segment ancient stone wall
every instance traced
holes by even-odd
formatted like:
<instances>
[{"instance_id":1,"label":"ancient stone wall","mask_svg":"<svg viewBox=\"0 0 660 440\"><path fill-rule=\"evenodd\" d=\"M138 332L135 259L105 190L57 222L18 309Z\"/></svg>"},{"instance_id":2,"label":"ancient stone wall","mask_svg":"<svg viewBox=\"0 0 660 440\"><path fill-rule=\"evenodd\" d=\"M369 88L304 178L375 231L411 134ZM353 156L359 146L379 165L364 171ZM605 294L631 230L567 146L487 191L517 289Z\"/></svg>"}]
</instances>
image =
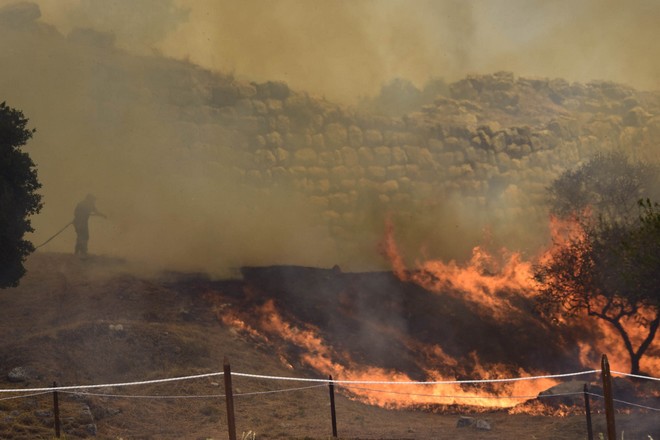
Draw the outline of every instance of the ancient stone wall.
<instances>
[{"instance_id":1,"label":"ancient stone wall","mask_svg":"<svg viewBox=\"0 0 660 440\"><path fill-rule=\"evenodd\" d=\"M290 90L285 83L273 82L261 84L236 81L212 87L206 97L207 103L190 118L189 127L183 130L192 142L196 157L218 150L217 139L231 139L230 149L237 154L236 166L244 182L267 191L280 186L290 186L304 195L336 238L350 240L375 213L390 212L399 219L423 217L448 200L455 200L482 216L483 223L504 223L521 219L542 219L547 215L544 203L547 185L563 171L601 151L622 148L635 157L651 150L656 144L660 130L659 100L657 95L643 95L623 86L610 83L570 84L562 80L514 78L512 74L499 73L468 78L450 86L451 96L443 97L413 113L397 118L369 114Z\"/></svg>"}]
</instances>

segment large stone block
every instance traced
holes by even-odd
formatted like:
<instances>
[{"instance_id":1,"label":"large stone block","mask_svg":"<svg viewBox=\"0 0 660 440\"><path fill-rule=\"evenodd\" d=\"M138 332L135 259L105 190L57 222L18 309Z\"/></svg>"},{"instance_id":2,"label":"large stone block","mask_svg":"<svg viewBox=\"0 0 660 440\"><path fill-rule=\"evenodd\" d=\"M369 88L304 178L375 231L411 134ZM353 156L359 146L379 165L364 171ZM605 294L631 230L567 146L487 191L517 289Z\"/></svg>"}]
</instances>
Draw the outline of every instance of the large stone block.
<instances>
[{"instance_id":1,"label":"large stone block","mask_svg":"<svg viewBox=\"0 0 660 440\"><path fill-rule=\"evenodd\" d=\"M355 125L351 125L348 130L348 142L351 147L356 148L363 144L363 134L361 129Z\"/></svg>"},{"instance_id":2,"label":"large stone block","mask_svg":"<svg viewBox=\"0 0 660 440\"><path fill-rule=\"evenodd\" d=\"M386 180L381 186L381 192L387 193L391 194L397 192L399 189L399 185L397 181L398 180Z\"/></svg>"},{"instance_id":3,"label":"large stone block","mask_svg":"<svg viewBox=\"0 0 660 440\"><path fill-rule=\"evenodd\" d=\"M335 210L340 211L345 211L346 209L351 207L350 199L348 194L344 193L335 193L328 196L330 203L330 207Z\"/></svg>"},{"instance_id":4,"label":"large stone block","mask_svg":"<svg viewBox=\"0 0 660 440\"><path fill-rule=\"evenodd\" d=\"M281 166L276 166L271 169L272 176L275 180L283 182L286 182L290 177L290 173L288 168Z\"/></svg>"},{"instance_id":5,"label":"large stone block","mask_svg":"<svg viewBox=\"0 0 660 440\"><path fill-rule=\"evenodd\" d=\"M360 178L359 180L358 178L357 186L358 190L363 191L376 191L378 188L378 183L366 178Z\"/></svg>"},{"instance_id":6,"label":"large stone block","mask_svg":"<svg viewBox=\"0 0 660 440\"><path fill-rule=\"evenodd\" d=\"M298 166L293 166L289 168L289 169L291 173L295 178L299 178L306 177L307 175L307 168L304 166L296 165Z\"/></svg>"},{"instance_id":7,"label":"large stone block","mask_svg":"<svg viewBox=\"0 0 660 440\"><path fill-rule=\"evenodd\" d=\"M290 157L290 153L285 149L280 147L276 147L274 151L275 158L276 158L278 163L284 165L288 164L289 159Z\"/></svg>"},{"instance_id":8,"label":"large stone block","mask_svg":"<svg viewBox=\"0 0 660 440\"><path fill-rule=\"evenodd\" d=\"M380 166L389 166L392 162L392 148L383 146L373 148L374 164Z\"/></svg>"},{"instance_id":9,"label":"large stone block","mask_svg":"<svg viewBox=\"0 0 660 440\"><path fill-rule=\"evenodd\" d=\"M406 164L408 160L405 152L404 149L398 146L396 146L391 148L392 160L393 164Z\"/></svg>"},{"instance_id":10,"label":"large stone block","mask_svg":"<svg viewBox=\"0 0 660 440\"><path fill-rule=\"evenodd\" d=\"M235 107L238 115L243 116L252 115L254 112L254 107L252 101L249 99L239 99L236 103Z\"/></svg>"},{"instance_id":11,"label":"large stone block","mask_svg":"<svg viewBox=\"0 0 660 440\"><path fill-rule=\"evenodd\" d=\"M329 179L320 179L316 181L315 182L314 186L315 184L314 190L318 193L322 194L326 194L330 191L331 187L331 183L330 183Z\"/></svg>"},{"instance_id":12,"label":"large stone block","mask_svg":"<svg viewBox=\"0 0 660 440\"><path fill-rule=\"evenodd\" d=\"M371 148L367 147L360 147L357 151L357 152L359 159L359 163L364 166L368 166L373 164L375 163L373 150Z\"/></svg>"},{"instance_id":13,"label":"large stone block","mask_svg":"<svg viewBox=\"0 0 660 440\"><path fill-rule=\"evenodd\" d=\"M312 206L314 206L320 208L328 208L329 206L329 202L328 198L324 196L315 195L308 197L308 200Z\"/></svg>"},{"instance_id":14,"label":"large stone block","mask_svg":"<svg viewBox=\"0 0 660 440\"><path fill-rule=\"evenodd\" d=\"M429 140L428 138L428 148L434 153L439 153L443 151L444 149L444 143L439 139L434 138L430 138Z\"/></svg>"},{"instance_id":15,"label":"large stone block","mask_svg":"<svg viewBox=\"0 0 660 440\"><path fill-rule=\"evenodd\" d=\"M286 147L290 149L295 149L308 148L313 147L312 137L308 134L304 133L290 133L285 134L285 139Z\"/></svg>"},{"instance_id":16,"label":"large stone block","mask_svg":"<svg viewBox=\"0 0 660 440\"><path fill-rule=\"evenodd\" d=\"M276 158L272 151L268 149L260 149L255 152L255 163L263 168L268 168L274 166L277 162Z\"/></svg>"},{"instance_id":17,"label":"large stone block","mask_svg":"<svg viewBox=\"0 0 660 440\"><path fill-rule=\"evenodd\" d=\"M418 165L414 164L408 164L406 165L405 166L406 170L406 174L409 178L414 179L419 175L419 173L420 169Z\"/></svg>"},{"instance_id":18,"label":"large stone block","mask_svg":"<svg viewBox=\"0 0 660 440\"><path fill-rule=\"evenodd\" d=\"M355 166L359 165L360 161L358 154L356 150L350 147L344 147L340 149L341 153L342 159L343 164L349 167Z\"/></svg>"},{"instance_id":19,"label":"large stone block","mask_svg":"<svg viewBox=\"0 0 660 440\"><path fill-rule=\"evenodd\" d=\"M251 116L243 116L235 119L235 127L239 130L246 132L261 132L267 128L266 121L263 117Z\"/></svg>"},{"instance_id":20,"label":"large stone block","mask_svg":"<svg viewBox=\"0 0 660 440\"><path fill-rule=\"evenodd\" d=\"M383 144L383 136L380 130L372 129L367 129L364 134L364 141L367 146L375 146Z\"/></svg>"},{"instance_id":21,"label":"large stone block","mask_svg":"<svg viewBox=\"0 0 660 440\"><path fill-rule=\"evenodd\" d=\"M316 178L323 178L328 176L329 174L327 168L318 166L311 166L307 168L307 173L309 177Z\"/></svg>"},{"instance_id":22,"label":"large stone block","mask_svg":"<svg viewBox=\"0 0 660 440\"><path fill-rule=\"evenodd\" d=\"M267 99L266 98L265 103L269 112L272 113L278 113L282 111L283 107L283 103L281 100L275 99Z\"/></svg>"},{"instance_id":23,"label":"large stone block","mask_svg":"<svg viewBox=\"0 0 660 440\"><path fill-rule=\"evenodd\" d=\"M341 215L336 211L332 210L327 210L322 213L323 220L327 221L332 222L334 221L335 222L341 219Z\"/></svg>"},{"instance_id":24,"label":"large stone block","mask_svg":"<svg viewBox=\"0 0 660 440\"><path fill-rule=\"evenodd\" d=\"M387 178L392 179L398 179L402 177L406 176L406 169L404 165L391 165L386 168L387 170Z\"/></svg>"},{"instance_id":25,"label":"large stone block","mask_svg":"<svg viewBox=\"0 0 660 440\"><path fill-rule=\"evenodd\" d=\"M286 133L290 131L290 121L288 117L284 115L280 114L279 116L278 114L275 120L276 130L282 133Z\"/></svg>"},{"instance_id":26,"label":"large stone block","mask_svg":"<svg viewBox=\"0 0 660 440\"><path fill-rule=\"evenodd\" d=\"M433 185L428 182L421 182L413 181L411 184L411 195L416 198L427 198L433 194Z\"/></svg>"},{"instance_id":27,"label":"large stone block","mask_svg":"<svg viewBox=\"0 0 660 440\"><path fill-rule=\"evenodd\" d=\"M341 179L338 186L343 190L348 190L355 189L357 185L357 180L355 179Z\"/></svg>"},{"instance_id":28,"label":"large stone block","mask_svg":"<svg viewBox=\"0 0 660 440\"><path fill-rule=\"evenodd\" d=\"M253 169L246 171L246 179L254 183L261 183L262 179L262 176L261 171Z\"/></svg>"},{"instance_id":29,"label":"large stone block","mask_svg":"<svg viewBox=\"0 0 660 440\"><path fill-rule=\"evenodd\" d=\"M294 152L294 161L296 164L308 166L312 165L316 165L318 162L318 154L314 149L310 148L303 148Z\"/></svg>"},{"instance_id":30,"label":"large stone block","mask_svg":"<svg viewBox=\"0 0 660 440\"><path fill-rule=\"evenodd\" d=\"M330 173L331 177L336 180L340 180L345 179L351 177L351 173L348 167L344 166L345 165L342 165L331 168Z\"/></svg>"},{"instance_id":31,"label":"large stone block","mask_svg":"<svg viewBox=\"0 0 660 440\"><path fill-rule=\"evenodd\" d=\"M438 155L437 156L437 161L439 165L445 167L450 166L455 164L455 154L451 152L446 152Z\"/></svg>"},{"instance_id":32,"label":"large stone block","mask_svg":"<svg viewBox=\"0 0 660 440\"><path fill-rule=\"evenodd\" d=\"M342 164L341 154L337 149L332 151L321 151L319 154L319 164L323 166L333 167Z\"/></svg>"},{"instance_id":33,"label":"large stone block","mask_svg":"<svg viewBox=\"0 0 660 440\"><path fill-rule=\"evenodd\" d=\"M406 177L402 177L397 180L401 191L406 192L411 191L412 181L410 178Z\"/></svg>"},{"instance_id":34,"label":"large stone block","mask_svg":"<svg viewBox=\"0 0 660 440\"><path fill-rule=\"evenodd\" d=\"M325 139L323 135L319 133L312 136L311 137L312 147L316 149L316 150L320 150L325 149Z\"/></svg>"},{"instance_id":35,"label":"large stone block","mask_svg":"<svg viewBox=\"0 0 660 440\"><path fill-rule=\"evenodd\" d=\"M404 150L408 159L409 163L416 164L424 168L435 167L435 162L431 153L427 148L423 148L416 146L404 145Z\"/></svg>"},{"instance_id":36,"label":"large stone block","mask_svg":"<svg viewBox=\"0 0 660 440\"><path fill-rule=\"evenodd\" d=\"M283 147L284 145L284 141L281 135L276 131L272 131L266 135L266 142L269 147L274 148L279 147Z\"/></svg>"},{"instance_id":37,"label":"large stone block","mask_svg":"<svg viewBox=\"0 0 660 440\"><path fill-rule=\"evenodd\" d=\"M266 105L263 101L259 100L252 100L252 104L253 108L255 114L262 115L262 116L267 114L268 113L268 109Z\"/></svg>"},{"instance_id":38,"label":"large stone block","mask_svg":"<svg viewBox=\"0 0 660 440\"><path fill-rule=\"evenodd\" d=\"M495 152L500 152L505 150L507 145L508 140L505 132L500 131L493 136L491 140L490 146L492 147Z\"/></svg>"},{"instance_id":39,"label":"large stone block","mask_svg":"<svg viewBox=\"0 0 660 440\"><path fill-rule=\"evenodd\" d=\"M387 174L386 168L381 166L369 166L366 168L367 172L367 176L372 179L377 180L383 180L386 178Z\"/></svg>"},{"instance_id":40,"label":"large stone block","mask_svg":"<svg viewBox=\"0 0 660 440\"><path fill-rule=\"evenodd\" d=\"M331 123L326 126L324 133L326 146L332 149L337 149L347 144L348 140L348 132L345 126L341 124L337 123Z\"/></svg>"}]
</instances>

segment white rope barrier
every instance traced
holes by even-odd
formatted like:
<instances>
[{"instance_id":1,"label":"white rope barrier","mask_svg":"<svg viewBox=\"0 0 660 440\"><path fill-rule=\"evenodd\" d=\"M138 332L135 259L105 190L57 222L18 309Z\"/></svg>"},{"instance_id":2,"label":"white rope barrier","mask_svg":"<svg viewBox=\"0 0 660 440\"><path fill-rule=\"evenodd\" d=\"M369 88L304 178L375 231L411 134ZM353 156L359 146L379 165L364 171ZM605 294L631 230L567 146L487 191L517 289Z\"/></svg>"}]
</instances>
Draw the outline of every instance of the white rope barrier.
<instances>
[{"instance_id":1,"label":"white rope barrier","mask_svg":"<svg viewBox=\"0 0 660 440\"><path fill-rule=\"evenodd\" d=\"M540 395L518 396L494 396L490 395L486 396L466 395L459 396L449 395L443 395L419 393L410 393L397 391L376 389L350 386L351 387L342 387L348 390L360 390L392 394L413 396L426 397L448 398L465 399L529 399L553 397L558 397L576 395L582 395L582 392L564 393Z\"/></svg>"},{"instance_id":2,"label":"white rope barrier","mask_svg":"<svg viewBox=\"0 0 660 440\"><path fill-rule=\"evenodd\" d=\"M348 380L308 378L252 374L246 373L233 372L231 376L259 379L285 381L292 381L342 385L436 385L497 383L547 379L559 379L601 373L599 369L578 372L561 374L489 379L455 380L427 381L393 381L371 380ZM25 388L21 389L0 389L0 393L24 393L45 392L78 390L146 385L213 377L222 376L223 371L203 374L177 377L160 379L118 383L64 386L58 387ZM660 378L611 371L614 374L650 380L660 380Z\"/></svg>"},{"instance_id":3,"label":"white rope barrier","mask_svg":"<svg viewBox=\"0 0 660 440\"><path fill-rule=\"evenodd\" d=\"M64 394L69 394L96 397L121 398L155 399L183 399L206 398L225 398L224 394L192 395L133 395L119 394L93 393L69 391L63 391ZM325 387L325 383L319 385L315 385L303 387L289 388L285 389L243 393L234 393L233 396L237 397L257 395L272 394L305 390L314 388ZM12 398L25 397L23 396L17 396ZM48 393L39 393L43 395Z\"/></svg>"},{"instance_id":4,"label":"white rope barrier","mask_svg":"<svg viewBox=\"0 0 660 440\"><path fill-rule=\"evenodd\" d=\"M259 375L243 373L236 373L232 372L232 376L246 377L258 379L278 380L285 381L318 382L338 384L338 385L347 384L382 385L434 385L457 384L469 384L492 383L510 382L532 380L562 378L598 373L602 370L590 370L581 372L551 375L546 375L493 379L459 380L427 381L381 381L359 380L347 380L303 378L279 376Z\"/></svg>"},{"instance_id":5,"label":"white rope barrier","mask_svg":"<svg viewBox=\"0 0 660 440\"><path fill-rule=\"evenodd\" d=\"M632 374L614 371L610 371L611 374L613 374L636 378L649 380L660 381L660 378L649 376Z\"/></svg>"},{"instance_id":6,"label":"white rope barrier","mask_svg":"<svg viewBox=\"0 0 660 440\"><path fill-rule=\"evenodd\" d=\"M514 378L448 381L366 381L321 379L260 375L241 373L232 373L232 375L251 378L290 381L316 382L320 384L308 386L255 392L233 394L235 397L271 394L304 390L326 386L332 383L339 385L349 390L360 390L412 396L463 399L528 399L558 397L583 394L580 392L551 394L531 396L472 396L464 395L460 396L402 392L359 387L353 386L362 384L413 385L462 384L504 382L539 379L572 377L582 375L600 373L600 369L580 372L555 375L534 376ZM22 395L0 398L0 401L44 395L54 391L70 394L75 394L87 396L118 398L161 399L225 398L224 394L194 395L128 395L79 392L73 390L132 386L163 383L219 376L225 374L221 372L170 378L120 383L19 389L0 389L0 393L20 393ZM613 398L615 402L653 411L660 411L660 409ZM647 379L658 380L652 377L613 372L611 373ZM586 392L591 396L601 398L605 397L594 393Z\"/></svg>"},{"instance_id":7,"label":"white rope barrier","mask_svg":"<svg viewBox=\"0 0 660 440\"><path fill-rule=\"evenodd\" d=\"M65 386L59 387L26 388L22 389L0 389L0 393L15 393L38 392L46 391L47 392L57 391L76 390L101 388L120 387L143 385L152 384L172 382L211 377L224 375L224 372L214 372L216 373L211 373L187 376L152 380L147 380L131 382L102 384Z\"/></svg>"},{"instance_id":8,"label":"white rope barrier","mask_svg":"<svg viewBox=\"0 0 660 440\"><path fill-rule=\"evenodd\" d=\"M513 399L517 400L543 398L562 397L578 395L582 395L584 392L561 393L538 395L514 396L470 396L442 395L418 393L408 393L389 390L383 390L360 387L345 387L348 389L355 389L359 390L392 394L422 397L429 397L459 399ZM170 399L184 399L225 398L225 394L195 395L125 395L117 394L77 392L57 389L64 394L69 394L96 397L117 398L146 399L160 399L165 400ZM273 394L311 389L327 386L325 384L257 392L241 393L234 394L234 397ZM643 409L660 412L659 408L642 405L618 399L613 399L613 401L619 403ZM48 394L50 392L40 392L27 395L14 396L0 399L0 401L38 396ZM604 399L604 396L595 393L587 392L588 395Z\"/></svg>"},{"instance_id":9,"label":"white rope barrier","mask_svg":"<svg viewBox=\"0 0 660 440\"><path fill-rule=\"evenodd\" d=\"M36 393L24 395L24 394L16 396L0 398L0 401L17 399L21 398L25 398L43 395L47 394L51 394L48 392L38 392L40 393Z\"/></svg>"},{"instance_id":10,"label":"white rope barrier","mask_svg":"<svg viewBox=\"0 0 660 440\"><path fill-rule=\"evenodd\" d=\"M320 385L315 385L303 387L290 388L279 390L273 390L257 392L243 393L234 394L234 396L250 396L255 395L272 394L284 392L298 391L303 390L311 389L315 388L326 387L326 384L318 384Z\"/></svg>"},{"instance_id":11,"label":"white rope barrier","mask_svg":"<svg viewBox=\"0 0 660 440\"><path fill-rule=\"evenodd\" d=\"M611 399L615 402L623 404L653 411L660 412L660 408L656 408L642 405L617 399ZM588 392L587 394L591 396L596 397L603 399L605 399L605 397L601 395L593 393Z\"/></svg>"}]
</instances>

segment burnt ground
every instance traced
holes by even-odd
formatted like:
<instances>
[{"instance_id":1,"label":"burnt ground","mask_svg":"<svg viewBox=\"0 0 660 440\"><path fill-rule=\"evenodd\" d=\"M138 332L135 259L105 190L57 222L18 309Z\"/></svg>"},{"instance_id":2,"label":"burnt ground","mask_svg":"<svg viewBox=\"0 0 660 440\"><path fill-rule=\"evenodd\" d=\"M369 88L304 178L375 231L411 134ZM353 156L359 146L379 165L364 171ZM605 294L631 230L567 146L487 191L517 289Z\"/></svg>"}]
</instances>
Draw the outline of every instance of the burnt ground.
<instances>
[{"instance_id":1,"label":"burnt ground","mask_svg":"<svg viewBox=\"0 0 660 440\"><path fill-rule=\"evenodd\" d=\"M306 268L245 268L241 280L215 281L198 274L139 275L123 262L98 256L82 262L67 254L35 254L28 260L28 273L18 288L0 291L0 389L50 386L55 380L60 386L144 380L222 371L224 358L230 359L233 372L317 378L318 374L296 362L291 349L283 352L291 357L282 360L281 341L257 339L225 325L217 318L219 303L234 307L249 315L250 308L271 299L288 319L299 324L312 323L333 346L348 351L365 363L401 369L419 378L420 362L404 344L390 348L399 355L387 356L389 350L368 341L381 330L382 322L392 322L420 342L433 343L436 334L458 337L450 332L467 324L476 330L449 351L459 359L475 347L494 347L480 350L486 359L497 359L507 351L497 323L482 318L457 301L438 301L418 287L398 284L389 274L343 274L337 271ZM221 376L182 382L92 390L93 394L60 394L63 429L67 439L95 437L101 439L188 439L227 438ZM480 412L471 416L488 421L493 429L484 432L471 427L457 428L457 421L468 409L452 408L440 413L438 408L391 410L374 407L350 399L339 389L336 404L340 438L401 439L491 439L512 438L547 439L586 439L584 415L561 417L521 414L511 415L504 411ZM294 387L306 387L307 383L286 383L235 377L237 434L256 432L256 438L327 438L331 435L328 392L325 386L272 394L249 394ZM5 394L0 399L0 439L53 439L52 395L48 394L8 400ZM659 418L652 413L618 414L617 427L629 439L660 438ZM542 354L525 355L543 325L534 323L509 358L533 367ZM567 339L555 340L546 338L548 350L560 356ZM7 375L18 366L25 372L20 382L10 382ZM604 432L604 415L594 415L595 432ZM175 395L212 397L175 399ZM372 314L358 313L365 308Z\"/></svg>"}]
</instances>

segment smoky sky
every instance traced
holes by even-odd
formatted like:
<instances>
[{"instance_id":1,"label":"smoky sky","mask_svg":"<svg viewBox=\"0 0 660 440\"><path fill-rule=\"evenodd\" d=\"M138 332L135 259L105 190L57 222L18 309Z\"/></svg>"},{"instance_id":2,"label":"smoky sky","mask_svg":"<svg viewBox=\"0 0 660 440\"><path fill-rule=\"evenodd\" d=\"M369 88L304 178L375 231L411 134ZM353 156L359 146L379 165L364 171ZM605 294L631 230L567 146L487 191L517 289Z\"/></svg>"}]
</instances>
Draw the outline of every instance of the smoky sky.
<instances>
[{"instance_id":1,"label":"smoky sky","mask_svg":"<svg viewBox=\"0 0 660 440\"><path fill-rule=\"evenodd\" d=\"M37 164L45 203L43 211L33 219L35 245L43 241L70 221L74 205L88 193L96 194L99 208L110 220L92 219L91 252L147 259L166 266L203 270L277 262L332 265L338 259L327 231L310 220L316 214L302 197L284 189L267 194L240 185L234 164L239 161L229 135L206 121L194 119L169 103L173 96L158 96L159 90L175 90L181 83L174 64L167 64L167 57L187 60L204 68L254 81L284 80L293 88L347 103L378 92L381 85L398 76L421 84L431 78L459 79L467 74L509 70L520 76L564 77L569 80L611 79L645 89L657 89L660 84L657 65L660 55L657 42L660 5L657 1L632 1L623 6L616 1L440 1L412 0L344 1L288 0L268 1L174 0L40 0L41 23L55 28L9 32L0 43L0 99L24 111L37 132L27 148ZM462 201L449 202L449 209L457 219L443 213L441 223L453 228L464 216ZM70 252L73 248L73 233L70 229L46 249ZM77 40L80 28L93 29L83 36L98 42L96 48ZM128 54L146 55L156 68L145 71L143 60ZM196 96L199 84L185 82L185 92ZM201 164L189 158L209 154L215 159ZM194 141L212 137L213 144ZM15 2L0 0L1 7ZM110 41L115 48L100 47Z\"/></svg>"},{"instance_id":2,"label":"smoky sky","mask_svg":"<svg viewBox=\"0 0 660 440\"><path fill-rule=\"evenodd\" d=\"M660 3L654 0L636 0L623 3L615 0L472 0L357 0L283 0L271 1L249 0L40 0L44 20L66 32L76 26L90 27L115 34L120 47L142 51L157 50L167 55L190 60L205 67L257 80L283 80L298 88L349 102L363 95L375 94L381 85L396 77L408 78L419 85L436 76L453 82L466 74L508 70L522 76L562 77L570 81L611 80L629 84L640 89L658 89L660 85L660 49L657 44Z\"/></svg>"}]
</instances>

